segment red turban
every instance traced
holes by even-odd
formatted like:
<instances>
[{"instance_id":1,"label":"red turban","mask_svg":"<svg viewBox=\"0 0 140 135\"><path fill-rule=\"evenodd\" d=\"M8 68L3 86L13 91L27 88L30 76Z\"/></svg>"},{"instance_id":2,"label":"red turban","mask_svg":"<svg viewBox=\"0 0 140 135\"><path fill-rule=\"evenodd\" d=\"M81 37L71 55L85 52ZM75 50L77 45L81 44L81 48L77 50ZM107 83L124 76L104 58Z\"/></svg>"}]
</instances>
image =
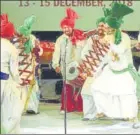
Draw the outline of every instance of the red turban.
<instances>
[{"instance_id":1,"label":"red turban","mask_svg":"<svg viewBox=\"0 0 140 135\"><path fill-rule=\"evenodd\" d=\"M85 39L84 32L80 30L76 29L74 29L75 23L75 20L79 18L78 17L77 13L70 8L66 8L68 9L66 11L67 15L61 22L61 28L65 25L69 26L75 30L73 30L73 34L71 38L70 36L71 41L73 45L76 45L76 42L79 40L84 40Z\"/></svg>"},{"instance_id":2,"label":"red turban","mask_svg":"<svg viewBox=\"0 0 140 135\"><path fill-rule=\"evenodd\" d=\"M64 25L71 26L69 27L74 28L75 23L75 19L78 19L78 17L77 13L70 8L67 8L66 12L67 16L63 19L62 20L60 24L61 25L61 29Z\"/></svg>"},{"instance_id":3,"label":"red turban","mask_svg":"<svg viewBox=\"0 0 140 135\"><path fill-rule=\"evenodd\" d=\"M0 37L5 38L10 38L14 35L15 31L14 25L10 22L9 23L7 14L4 14L0 15L1 26L0 27Z\"/></svg>"}]
</instances>

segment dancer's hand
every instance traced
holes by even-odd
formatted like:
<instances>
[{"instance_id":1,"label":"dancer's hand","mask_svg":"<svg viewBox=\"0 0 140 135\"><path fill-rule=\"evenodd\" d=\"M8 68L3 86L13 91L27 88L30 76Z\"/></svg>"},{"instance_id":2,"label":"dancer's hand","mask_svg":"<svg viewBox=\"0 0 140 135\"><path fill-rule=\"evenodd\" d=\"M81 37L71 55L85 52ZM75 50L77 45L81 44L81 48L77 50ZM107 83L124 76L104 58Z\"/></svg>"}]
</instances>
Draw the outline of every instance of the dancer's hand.
<instances>
[{"instance_id":1,"label":"dancer's hand","mask_svg":"<svg viewBox=\"0 0 140 135\"><path fill-rule=\"evenodd\" d=\"M140 44L139 42L136 46L137 49L140 50Z\"/></svg>"},{"instance_id":2,"label":"dancer's hand","mask_svg":"<svg viewBox=\"0 0 140 135\"><path fill-rule=\"evenodd\" d=\"M79 76L84 80L86 80L87 76L87 74L85 73L81 73Z\"/></svg>"},{"instance_id":3,"label":"dancer's hand","mask_svg":"<svg viewBox=\"0 0 140 135\"><path fill-rule=\"evenodd\" d=\"M60 67L56 67L55 69L56 73L60 73L61 70Z\"/></svg>"}]
</instances>

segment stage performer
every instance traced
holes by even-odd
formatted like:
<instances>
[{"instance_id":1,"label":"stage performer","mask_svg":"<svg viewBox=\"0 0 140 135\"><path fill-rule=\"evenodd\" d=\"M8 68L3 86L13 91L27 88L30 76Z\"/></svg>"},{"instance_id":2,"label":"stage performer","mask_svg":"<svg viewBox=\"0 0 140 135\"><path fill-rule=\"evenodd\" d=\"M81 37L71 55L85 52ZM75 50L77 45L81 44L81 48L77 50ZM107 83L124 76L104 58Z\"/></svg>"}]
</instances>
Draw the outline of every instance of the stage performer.
<instances>
[{"instance_id":1,"label":"stage performer","mask_svg":"<svg viewBox=\"0 0 140 135\"><path fill-rule=\"evenodd\" d=\"M34 53L33 54L33 50L35 47L36 38L33 34L32 36L32 26L36 19L37 18L33 15L29 17L28 17L24 20L24 24L17 29L16 37L18 42L15 43L16 48L17 47L19 54L19 67L20 77L22 80L22 84L20 84L24 87L25 103L25 108L24 108L27 113L34 114L38 114L38 109L39 101L38 97L39 93L39 89L38 84L35 78L36 59L36 57Z\"/></svg>"},{"instance_id":2,"label":"stage performer","mask_svg":"<svg viewBox=\"0 0 140 135\"><path fill-rule=\"evenodd\" d=\"M96 71L94 74L86 74L84 73L80 75L85 79L84 85L83 85L81 93L83 101L83 119L81 120L86 121L90 120L94 120L97 118L95 118L97 110L95 104L94 99L90 90L91 85L93 82L96 76L95 75ZM86 57L90 55L86 52L88 52L92 50L93 46L96 46L94 42L92 41L95 39L99 40L99 41L103 46L102 42L105 36L106 27L102 19L98 19L97 22L97 29L93 30L95 31L94 34L89 37L86 43L86 44L83 49L81 54L81 58L84 60L86 60ZM97 70L101 71L100 66L102 69L102 62L97 69ZM93 61L94 60L90 58L89 61L90 59L89 63L92 63ZM106 8L104 8L104 13L106 16ZM100 50L101 52L101 47Z\"/></svg>"},{"instance_id":3,"label":"stage performer","mask_svg":"<svg viewBox=\"0 0 140 135\"><path fill-rule=\"evenodd\" d=\"M106 64L102 72L98 75L94 81L91 86L91 91L93 95L97 111L96 118L102 117L105 116L112 118L114 118L127 119L131 121L136 121L137 119L138 107L138 99L140 95L139 85L140 83L140 79L138 73L135 69L133 65L132 55L131 48L131 42L129 36L125 33L123 33L120 29L120 27L123 22L123 17L133 12L133 11L134 10L127 6L120 3L114 2L111 7L111 9L108 9L108 16L103 18L106 25L108 28L106 32L106 36L105 39L110 45L110 50L106 58Z\"/></svg>"},{"instance_id":4,"label":"stage performer","mask_svg":"<svg viewBox=\"0 0 140 135\"><path fill-rule=\"evenodd\" d=\"M1 87L1 134L20 134L20 122L24 104L23 105L22 98L22 92L19 85L21 81L20 80L18 68L18 54L17 50L14 45L10 42L11 39L14 35L15 30L14 26L8 19L8 15L6 14L1 14L0 18L1 24L0 28L1 32L0 31L1 45L0 43L1 49L1 69L0 73Z\"/></svg>"},{"instance_id":5,"label":"stage performer","mask_svg":"<svg viewBox=\"0 0 140 135\"><path fill-rule=\"evenodd\" d=\"M64 85L61 96L61 112L64 113L64 91L66 87L66 99L67 97L66 104L66 110L67 112L71 112L75 111L82 112L83 108L82 99L81 94L80 94L76 97L78 91L76 90L74 90L74 88L69 82L67 79L66 72L67 65L72 62L77 61L75 62L80 62L81 56L81 51L84 45L85 41L85 37L82 31L74 28L75 24L75 20L79 18L78 17L77 13L70 8L66 8L68 9L66 10L67 16L61 21L60 25L62 29L63 33L57 40L55 44L55 49L53 55L52 65L56 72L59 73L61 72L64 80Z\"/></svg>"}]
</instances>

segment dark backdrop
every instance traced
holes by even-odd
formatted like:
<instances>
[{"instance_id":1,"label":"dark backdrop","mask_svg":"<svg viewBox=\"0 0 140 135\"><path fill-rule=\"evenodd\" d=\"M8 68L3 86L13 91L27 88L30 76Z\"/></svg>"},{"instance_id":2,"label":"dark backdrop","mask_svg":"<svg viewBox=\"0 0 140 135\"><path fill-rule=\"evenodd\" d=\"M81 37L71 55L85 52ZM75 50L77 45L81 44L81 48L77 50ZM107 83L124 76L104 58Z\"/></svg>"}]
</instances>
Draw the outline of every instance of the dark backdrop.
<instances>
[{"instance_id":1,"label":"dark backdrop","mask_svg":"<svg viewBox=\"0 0 140 135\"><path fill-rule=\"evenodd\" d=\"M32 32L35 36L41 40L47 40L53 42L57 41L55 40L63 33L60 31L36 31ZM128 31L127 33L132 37L137 39L138 35L139 32L137 31Z\"/></svg>"}]
</instances>

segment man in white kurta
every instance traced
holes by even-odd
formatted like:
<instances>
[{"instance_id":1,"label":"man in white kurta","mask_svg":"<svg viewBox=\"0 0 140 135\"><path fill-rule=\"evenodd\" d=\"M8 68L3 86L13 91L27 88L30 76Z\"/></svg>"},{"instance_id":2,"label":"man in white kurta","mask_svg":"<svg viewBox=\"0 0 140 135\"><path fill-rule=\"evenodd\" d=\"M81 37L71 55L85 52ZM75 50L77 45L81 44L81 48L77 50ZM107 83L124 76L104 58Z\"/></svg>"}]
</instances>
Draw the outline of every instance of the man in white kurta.
<instances>
[{"instance_id":1,"label":"man in white kurta","mask_svg":"<svg viewBox=\"0 0 140 135\"><path fill-rule=\"evenodd\" d=\"M66 88L66 92L67 100L65 101L65 97L64 93L65 89L62 90L61 99L61 111L64 112L65 108L65 103L66 101L66 111L69 112L77 111L81 112L83 110L83 106L82 101L81 94L77 95L77 91L74 91L74 87L69 83L69 79L67 79L71 76L68 76L67 71L68 71L67 68L68 65L73 62L74 63L73 66L75 67L80 62L81 56L81 51L83 47L85 42L83 34L84 33L80 30L74 29L75 21L76 18L77 20L77 13L71 9L69 8L65 11L67 11L67 17L63 18L60 24L64 34L60 36L57 40L55 45L55 49L53 55L52 65L56 72L59 73L61 72L64 80L64 88ZM78 97L75 99L76 95Z\"/></svg>"},{"instance_id":2,"label":"man in white kurta","mask_svg":"<svg viewBox=\"0 0 140 135\"><path fill-rule=\"evenodd\" d=\"M95 117L105 116L103 115L113 118L122 118L126 119L135 120L137 117L138 107L136 94L138 89L136 89L138 84L138 75L136 71L133 66L132 57L131 47L131 43L130 39L128 35L120 31L120 24L121 26L123 16L133 12L133 10L126 6L122 4L118 3L113 3L112 6L112 12L107 12L110 14L104 19L107 24L108 29L107 34L105 38L108 43L110 43L110 50L106 58L107 65L104 68L100 75L96 78L91 87L91 91L92 91L95 102L95 103L97 110L97 116ZM119 13L121 14L116 14L115 21L113 20L114 18L113 13L117 11L123 11Z\"/></svg>"},{"instance_id":3,"label":"man in white kurta","mask_svg":"<svg viewBox=\"0 0 140 135\"><path fill-rule=\"evenodd\" d=\"M1 72L0 70L1 78L1 133L4 134L20 134L20 122L24 104L23 105L22 98L22 93L20 87L20 82L18 68L18 54L16 49L12 43L7 39L9 39L13 36L14 32L14 28L13 24L8 21L8 17L6 14L2 14L4 15L1 15L1 24L4 24L2 25L1 26L1 45L0 43L1 49Z\"/></svg>"},{"instance_id":4,"label":"man in white kurta","mask_svg":"<svg viewBox=\"0 0 140 135\"><path fill-rule=\"evenodd\" d=\"M83 105L83 119L81 120L86 121L90 120L94 120L97 118L95 118L97 111L95 104L94 98L91 91L90 92L91 88L91 85L94 81L101 70L104 64L104 60L103 59L105 59L103 55L102 59L101 56L100 57L102 60L99 62L98 66L96 66L96 71L92 72L92 75L88 75L85 77L87 77L82 88L81 95L82 93ZM102 44L103 45L101 41L104 40L105 32L104 34L105 30L105 25L102 21L102 20L99 19L99 22L97 19L97 25L98 27L96 31L98 31L95 34L88 38L88 39L82 51L81 56L82 60L88 61L86 59L87 55L88 56L90 56L89 52L92 51L93 51L93 46L97 45L94 42L95 38L97 40L99 40L100 44ZM91 68L89 64L93 62L93 58L89 57L88 57L89 63L86 63L86 66L90 68ZM103 51L101 47L100 50L101 51ZM98 55L96 54L94 53L94 55ZM106 43L105 45L107 45ZM105 52L104 53L105 55ZM84 73L83 74L84 76Z\"/></svg>"},{"instance_id":5,"label":"man in white kurta","mask_svg":"<svg viewBox=\"0 0 140 135\"><path fill-rule=\"evenodd\" d=\"M111 70L121 70L125 68L129 65L131 60L129 59L128 58L127 52L130 49L126 48L125 43L124 44L123 42L117 46L113 45L111 45L110 53L115 52L118 56L120 60L118 61L113 61L110 55L109 53L109 55L106 61L107 61L108 65L106 66L105 67L102 72L95 80L92 85L92 87L91 89L93 93L93 96L95 100L98 114L104 113L107 116L113 118L127 118L131 119L136 117L137 115L138 108L137 107L136 88L136 86L135 82L129 73L126 73L118 75L114 74ZM122 39L125 39L124 42L127 39L122 36ZM128 104L129 104L129 106L125 105ZM130 106L131 104L131 108Z\"/></svg>"},{"instance_id":6,"label":"man in white kurta","mask_svg":"<svg viewBox=\"0 0 140 135\"><path fill-rule=\"evenodd\" d=\"M24 25L20 26L17 30L18 34L20 34L18 38L20 39L18 40L23 42L19 43L16 43L15 46L17 47L18 51L20 55L19 54L19 59L20 65L19 64L20 77L23 81L22 83L25 93L24 91L25 98L26 96L25 103L25 108L23 109L27 109L25 111L27 110L27 113L31 113L36 114L38 113L39 99L39 89L37 81L35 77L35 71L36 63L35 59L36 59L34 54L32 53L33 49L35 46L36 37L35 36L31 34L31 28L36 18L36 17L32 15L24 20ZM34 85L30 84L33 80L34 81ZM27 40L22 40L25 39ZM22 51L22 54L20 54L21 53ZM27 65L28 64L30 65Z\"/></svg>"}]
</instances>

